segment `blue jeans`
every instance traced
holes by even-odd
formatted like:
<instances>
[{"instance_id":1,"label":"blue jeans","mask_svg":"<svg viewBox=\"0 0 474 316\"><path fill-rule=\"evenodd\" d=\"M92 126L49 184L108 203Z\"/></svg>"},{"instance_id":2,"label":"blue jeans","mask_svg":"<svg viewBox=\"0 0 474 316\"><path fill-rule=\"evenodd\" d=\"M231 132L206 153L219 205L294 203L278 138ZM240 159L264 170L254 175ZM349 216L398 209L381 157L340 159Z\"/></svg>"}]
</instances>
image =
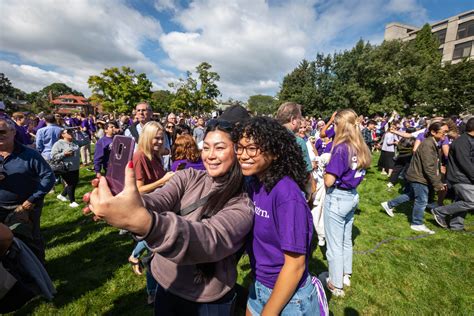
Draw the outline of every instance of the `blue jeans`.
<instances>
[{"instance_id":1,"label":"blue jeans","mask_svg":"<svg viewBox=\"0 0 474 316\"><path fill-rule=\"evenodd\" d=\"M326 254L329 268L329 278L332 284L338 288L343 288L343 274L352 274L353 247L352 242L352 229L354 218L354 213L359 201L359 195L355 189L349 190L341 190L333 187L329 188L325 200L324 211L324 225L326 234L327 246L327 250Z\"/></svg>"},{"instance_id":2,"label":"blue jeans","mask_svg":"<svg viewBox=\"0 0 474 316\"><path fill-rule=\"evenodd\" d=\"M407 182L403 194L389 201L388 200L388 205L391 209L401 204L409 201L414 199L414 203L412 213L412 218L411 225L423 225L424 212L426 207L428 203L429 193L429 187L423 184L415 182Z\"/></svg>"},{"instance_id":3,"label":"blue jeans","mask_svg":"<svg viewBox=\"0 0 474 316\"><path fill-rule=\"evenodd\" d=\"M142 240L143 241L139 241L132 252L132 256L137 259L141 256L141 254L147 247L146 241Z\"/></svg>"},{"instance_id":4,"label":"blue jeans","mask_svg":"<svg viewBox=\"0 0 474 316\"><path fill-rule=\"evenodd\" d=\"M146 286L148 295L155 295L156 290L157 286L157 283L152 274L150 271L150 267L147 267L146 274ZM141 255L143 251L148 250L148 247L146 241L142 240L142 241L138 242L133 251L132 254L133 257L138 259Z\"/></svg>"},{"instance_id":5,"label":"blue jeans","mask_svg":"<svg viewBox=\"0 0 474 316\"><path fill-rule=\"evenodd\" d=\"M166 290L159 285L157 287L154 306L154 316L172 316L176 315L197 316L231 316L235 314L235 302L237 296L234 289L231 290L221 298L213 302L203 303L189 301L174 294ZM190 286L194 286L191 283Z\"/></svg>"},{"instance_id":6,"label":"blue jeans","mask_svg":"<svg viewBox=\"0 0 474 316\"><path fill-rule=\"evenodd\" d=\"M308 315L319 315L319 306L317 290L316 286L311 281L311 276L308 276L304 284L295 292L290 300L281 312L280 315L285 316ZM252 315L261 315L263 309L273 291L257 280L250 286L247 307Z\"/></svg>"}]
</instances>

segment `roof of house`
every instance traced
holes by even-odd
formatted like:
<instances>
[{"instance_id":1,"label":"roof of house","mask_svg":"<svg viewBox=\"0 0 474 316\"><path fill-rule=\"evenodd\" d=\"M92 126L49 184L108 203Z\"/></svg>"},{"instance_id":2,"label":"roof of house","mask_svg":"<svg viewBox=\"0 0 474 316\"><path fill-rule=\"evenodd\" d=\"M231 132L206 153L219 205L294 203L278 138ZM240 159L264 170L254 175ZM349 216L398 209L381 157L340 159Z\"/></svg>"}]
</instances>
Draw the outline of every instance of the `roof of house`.
<instances>
[{"instance_id":1,"label":"roof of house","mask_svg":"<svg viewBox=\"0 0 474 316\"><path fill-rule=\"evenodd\" d=\"M64 104L83 105L89 105L88 99L82 96L78 96L70 94L66 95L61 95L56 98L53 100L52 101L53 104L58 105ZM72 100L72 102L65 102L65 100Z\"/></svg>"}]
</instances>

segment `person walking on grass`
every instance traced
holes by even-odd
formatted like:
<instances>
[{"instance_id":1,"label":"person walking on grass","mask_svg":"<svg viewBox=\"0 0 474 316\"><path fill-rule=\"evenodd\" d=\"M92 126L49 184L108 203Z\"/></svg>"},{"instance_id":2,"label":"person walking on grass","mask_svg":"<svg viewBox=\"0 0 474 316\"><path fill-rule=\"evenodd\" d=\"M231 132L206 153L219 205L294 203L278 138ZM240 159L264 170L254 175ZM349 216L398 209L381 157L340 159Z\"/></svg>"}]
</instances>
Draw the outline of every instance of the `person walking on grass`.
<instances>
[{"instance_id":1,"label":"person walking on grass","mask_svg":"<svg viewBox=\"0 0 474 316\"><path fill-rule=\"evenodd\" d=\"M371 162L371 156L369 148L364 141L357 120L357 115L352 109L346 109L338 112L334 118L335 135L330 159L325 169L324 182L327 191L324 203L324 225L326 237L327 250L326 254L329 268L329 277L324 280L329 291L335 296L344 297L343 286L350 286L350 280L352 273L352 258L353 254L352 235L352 229L355 211L359 201L359 195L356 189L362 181Z\"/></svg>"},{"instance_id":2,"label":"person walking on grass","mask_svg":"<svg viewBox=\"0 0 474 316\"><path fill-rule=\"evenodd\" d=\"M80 205L75 202L75 192L79 179L80 157L80 147L89 142L88 139L79 141L74 139L73 132L74 128L67 128L62 130L60 137L61 137L53 146L51 152L51 158L54 160L61 160L68 166L67 171L61 174L61 176L65 183L63 191L56 197L61 201L65 202L69 201L69 206L74 209Z\"/></svg>"},{"instance_id":3,"label":"person walking on grass","mask_svg":"<svg viewBox=\"0 0 474 316\"><path fill-rule=\"evenodd\" d=\"M441 192L445 191L447 187L442 181L440 167L440 162L441 158L438 143L444 140L448 131L448 126L442 122L439 121L431 123L425 135L426 138L415 152L413 156L406 174L406 183L403 194L389 201L381 203L381 206L390 217L394 216L393 212L395 207L410 200L414 200L411 223L410 228L415 231L431 234L436 233L423 224L424 211L428 203L429 193L429 187L432 186L436 192Z\"/></svg>"}]
</instances>

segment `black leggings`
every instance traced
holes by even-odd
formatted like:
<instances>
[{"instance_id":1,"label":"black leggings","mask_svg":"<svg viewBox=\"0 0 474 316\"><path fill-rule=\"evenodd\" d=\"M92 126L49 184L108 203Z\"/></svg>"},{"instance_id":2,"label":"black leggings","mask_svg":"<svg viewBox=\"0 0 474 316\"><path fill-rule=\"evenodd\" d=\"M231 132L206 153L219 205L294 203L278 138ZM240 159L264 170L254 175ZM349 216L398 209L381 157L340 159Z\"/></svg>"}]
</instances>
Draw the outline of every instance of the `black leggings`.
<instances>
[{"instance_id":1,"label":"black leggings","mask_svg":"<svg viewBox=\"0 0 474 316\"><path fill-rule=\"evenodd\" d=\"M75 201L75 190L77 185L79 181L79 170L75 170L73 171L69 171L61 175L62 178L66 184L63 191L61 195L65 196L67 195L71 203Z\"/></svg>"}]
</instances>

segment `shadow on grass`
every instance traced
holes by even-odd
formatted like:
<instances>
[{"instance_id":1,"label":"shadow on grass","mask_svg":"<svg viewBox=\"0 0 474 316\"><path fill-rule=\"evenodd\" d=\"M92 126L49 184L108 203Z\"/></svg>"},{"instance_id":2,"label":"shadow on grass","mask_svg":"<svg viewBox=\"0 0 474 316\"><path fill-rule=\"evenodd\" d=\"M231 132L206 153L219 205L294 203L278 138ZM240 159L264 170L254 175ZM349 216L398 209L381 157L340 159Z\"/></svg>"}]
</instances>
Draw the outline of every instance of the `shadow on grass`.
<instances>
[{"instance_id":1,"label":"shadow on grass","mask_svg":"<svg viewBox=\"0 0 474 316\"><path fill-rule=\"evenodd\" d=\"M145 293L142 289L126 295L117 297L113 302L113 308L102 315L110 316L117 315L153 315L153 305L148 305L146 301L146 297Z\"/></svg>"},{"instance_id":2,"label":"shadow on grass","mask_svg":"<svg viewBox=\"0 0 474 316\"><path fill-rule=\"evenodd\" d=\"M51 278L57 283L60 283L56 286L57 294L52 302L57 309L77 300L88 292L96 289L104 285L108 280L112 279L115 273L126 261L132 246L129 238L124 238L120 236L114 231L110 232L95 239L90 242L85 244L78 249L67 253L63 256L47 261L47 269L50 273ZM19 311L18 315L31 314L42 300L37 300L29 303ZM90 230L88 227L83 234ZM72 238L78 238L77 234ZM141 295L143 298L143 291Z\"/></svg>"},{"instance_id":3,"label":"shadow on grass","mask_svg":"<svg viewBox=\"0 0 474 316\"><path fill-rule=\"evenodd\" d=\"M42 230L43 235L47 242L47 248L53 248L62 245L66 245L75 242L83 240L92 233L96 233L104 228L109 226L104 222L94 222L91 217L87 217L83 216L85 217L80 217L75 220L47 227Z\"/></svg>"}]
</instances>

